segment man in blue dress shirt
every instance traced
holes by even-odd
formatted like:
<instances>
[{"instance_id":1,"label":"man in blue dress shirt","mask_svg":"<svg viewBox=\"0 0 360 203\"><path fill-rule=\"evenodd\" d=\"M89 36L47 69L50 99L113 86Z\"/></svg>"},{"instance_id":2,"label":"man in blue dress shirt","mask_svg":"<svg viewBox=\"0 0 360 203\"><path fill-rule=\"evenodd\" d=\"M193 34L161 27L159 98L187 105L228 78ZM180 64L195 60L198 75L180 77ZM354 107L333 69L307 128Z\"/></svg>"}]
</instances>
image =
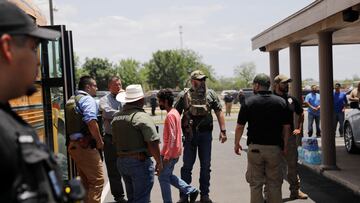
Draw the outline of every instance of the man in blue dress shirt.
<instances>
[{"instance_id":1,"label":"man in blue dress shirt","mask_svg":"<svg viewBox=\"0 0 360 203\"><path fill-rule=\"evenodd\" d=\"M345 108L347 104L347 100L346 95L344 92L340 92L341 85L338 83L336 83L335 86L335 90L333 95L334 103L335 125L334 123L335 129L336 132L337 123L339 123L339 129L340 137L344 136L343 135L343 127L345 112Z\"/></svg>"},{"instance_id":2,"label":"man in blue dress shirt","mask_svg":"<svg viewBox=\"0 0 360 203\"><path fill-rule=\"evenodd\" d=\"M316 85L312 85L311 88L312 91L308 94L306 95L305 99L305 103L308 107L307 112L308 110L308 136L311 137L313 133L313 123L315 120L316 130L316 136L319 137L321 136L320 125L320 95L321 94L317 93L317 87Z\"/></svg>"}]
</instances>

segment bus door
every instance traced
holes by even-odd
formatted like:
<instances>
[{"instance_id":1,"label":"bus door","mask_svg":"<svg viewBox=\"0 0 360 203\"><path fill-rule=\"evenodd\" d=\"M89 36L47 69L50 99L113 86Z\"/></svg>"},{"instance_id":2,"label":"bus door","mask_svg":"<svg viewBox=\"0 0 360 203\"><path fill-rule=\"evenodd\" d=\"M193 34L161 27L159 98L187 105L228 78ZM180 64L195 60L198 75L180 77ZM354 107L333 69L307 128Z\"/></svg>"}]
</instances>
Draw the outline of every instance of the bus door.
<instances>
[{"instance_id":1,"label":"bus door","mask_svg":"<svg viewBox=\"0 0 360 203\"><path fill-rule=\"evenodd\" d=\"M48 146L55 154L62 171L64 180L74 177L74 164L70 161L66 146L64 106L69 97L74 94L75 87L74 68L74 61L72 37L72 32L67 30L64 25L56 25L54 26L44 26L44 27L58 31L61 33L61 37L56 41L51 41L41 44L41 81L43 100L44 115L45 141Z\"/></svg>"}]
</instances>

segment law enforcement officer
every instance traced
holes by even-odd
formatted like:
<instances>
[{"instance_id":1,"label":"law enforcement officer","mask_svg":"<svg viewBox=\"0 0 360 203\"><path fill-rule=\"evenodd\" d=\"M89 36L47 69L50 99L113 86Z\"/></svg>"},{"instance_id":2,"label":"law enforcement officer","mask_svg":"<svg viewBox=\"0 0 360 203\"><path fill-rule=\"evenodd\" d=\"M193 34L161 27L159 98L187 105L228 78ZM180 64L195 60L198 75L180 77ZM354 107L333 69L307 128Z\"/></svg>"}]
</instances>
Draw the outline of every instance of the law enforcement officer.
<instances>
[{"instance_id":1,"label":"law enforcement officer","mask_svg":"<svg viewBox=\"0 0 360 203\"><path fill-rule=\"evenodd\" d=\"M119 93L116 99L122 103L126 103L121 112L115 113L112 123L112 129L113 141L116 147L118 157L117 160L117 166L119 171L124 179L127 193L128 201L134 203L146 203L150 202L150 195L154 181L154 170L159 174L163 169L160 152L159 142L160 138L156 130L156 127L154 122L148 114L143 110L144 102L144 94L141 85L130 85L126 88L126 92ZM152 155L156 162L156 167L154 168L151 158Z\"/></svg>"},{"instance_id":2,"label":"law enforcement officer","mask_svg":"<svg viewBox=\"0 0 360 203\"><path fill-rule=\"evenodd\" d=\"M226 110L225 116L231 116L231 114L232 104L234 99L233 95L229 92L228 91L224 97L225 106Z\"/></svg>"},{"instance_id":3,"label":"law enforcement officer","mask_svg":"<svg viewBox=\"0 0 360 203\"><path fill-rule=\"evenodd\" d=\"M157 100L156 95L157 94L153 93L150 98L151 111L151 115L154 116L156 115L155 112L157 105Z\"/></svg>"},{"instance_id":4,"label":"law enforcement officer","mask_svg":"<svg viewBox=\"0 0 360 203\"><path fill-rule=\"evenodd\" d=\"M113 118L113 115L121 109L121 103L116 100L116 95L121 91L125 91L122 88L122 84L120 78L116 76L112 76L108 81L108 88L110 93L100 98L99 105L99 109L101 112L104 128L104 154L107 172L109 179L111 192L116 202L121 203L127 202L125 198L125 195L122 183L122 179L120 174L116 166L116 161L117 157L116 152L116 148L113 144L112 139L111 122Z\"/></svg>"},{"instance_id":5,"label":"law enforcement officer","mask_svg":"<svg viewBox=\"0 0 360 203\"><path fill-rule=\"evenodd\" d=\"M289 190L290 188L290 199L306 199L309 197L300 190L300 180L298 174L297 163L298 159L297 144L300 137L303 131L303 127L304 115L302 106L298 100L294 97L288 94L289 84L292 80L285 75L280 74L274 78L274 94L283 98L286 102L290 111L288 117L290 124L292 134L289 135L287 152L285 156L287 165L287 179L290 185ZM294 114L298 117L297 121L296 126L294 126Z\"/></svg>"},{"instance_id":6,"label":"law enforcement officer","mask_svg":"<svg viewBox=\"0 0 360 203\"><path fill-rule=\"evenodd\" d=\"M82 76L79 81L78 90L67 102L65 107L67 131L67 135L70 140L68 147L68 151L75 163L82 182L87 192L87 196L84 202L95 203L100 203L101 199L101 195L104 183L104 178L103 165L100 154L98 150L102 150L104 144L99 129L97 121L98 109L97 103L93 97L96 95L97 87L96 81L91 76Z\"/></svg>"},{"instance_id":7,"label":"law enforcement officer","mask_svg":"<svg viewBox=\"0 0 360 203\"><path fill-rule=\"evenodd\" d=\"M247 141L248 149L248 165L246 175L246 179L250 186L251 196L251 203L264 203L263 191L263 187L266 182L268 189L268 193L267 202L272 203L277 203L282 202L281 188L283 180L282 169L282 160L283 158L282 151L286 152L287 148L287 142L290 131L290 124L286 118L289 114L285 100L272 94L269 90L270 84L270 78L265 74L257 74L253 81L253 90L255 95L248 98L242 106L238 116L237 125L235 131L235 143L234 150L236 154L240 155L242 148L240 144L240 140L244 130L245 124L248 123Z\"/></svg>"},{"instance_id":8,"label":"law enforcement officer","mask_svg":"<svg viewBox=\"0 0 360 203\"><path fill-rule=\"evenodd\" d=\"M238 98L240 106L244 104L245 100L245 98L244 91L241 89L240 89L238 94Z\"/></svg>"},{"instance_id":9,"label":"law enforcement officer","mask_svg":"<svg viewBox=\"0 0 360 203\"><path fill-rule=\"evenodd\" d=\"M34 129L28 124L12 110L9 104L9 100L25 95L30 96L35 92L34 81L38 73L40 63L38 55L38 47L41 40L55 40L60 36L58 32L38 27L31 18L16 6L6 1L1 1L0 4L0 106L0 155L2 164L0 168L0 173L2 176L0 187L0 202L62 202L62 182L61 177L57 170L57 166L54 158L45 145L40 142Z\"/></svg>"},{"instance_id":10,"label":"law enforcement officer","mask_svg":"<svg viewBox=\"0 0 360 203\"><path fill-rule=\"evenodd\" d=\"M218 120L220 131L219 140L223 143L227 140L224 117L221 104L219 99L214 91L206 88L206 80L207 76L200 70L196 70L191 73L191 81L192 87L179 93L178 100L174 106L182 116L182 129L185 137L184 146L183 165L181 169L181 179L190 184L192 180L191 176L194 163L195 163L197 151L198 151L200 162L200 194L201 196L200 201L204 203L211 203L212 201L209 197L211 154L212 138L213 120L211 110L214 110ZM181 193L179 202L188 202L188 198L186 195Z\"/></svg>"}]
</instances>

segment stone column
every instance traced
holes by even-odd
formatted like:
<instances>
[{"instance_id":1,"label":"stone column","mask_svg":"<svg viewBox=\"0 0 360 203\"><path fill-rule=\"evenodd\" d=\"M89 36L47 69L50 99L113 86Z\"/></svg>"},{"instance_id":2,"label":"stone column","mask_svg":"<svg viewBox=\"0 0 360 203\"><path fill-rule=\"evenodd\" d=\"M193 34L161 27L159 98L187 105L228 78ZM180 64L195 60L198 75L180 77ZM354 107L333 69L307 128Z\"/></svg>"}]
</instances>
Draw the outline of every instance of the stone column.
<instances>
[{"instance_id":1,"label":"stone column","mask_svg":"<svg viewBox=\"0 0 360 203\"><path fill-rule=\"evenodd\" d=\"M290 94L294 97L302 104L302 87L301 66L301 44L299 43L293 43L289 45L290 68L290 79L291 77L292 81L290 84ZM296 129L297 125L299 116L295 114L294 117L294 126ZM300 145L302 136L298 136L297 139L297 144Z\"/></svg>"},{"instance_id":2,"label":"stone column","mask_svg":"<svg viewBox=\"0 0 360 203\"><path fill-rule=\"evenodd\" d=\"M301 99L302 91L302 86L301 67L301 45L298 43L292 43L294 44L290 44L289 48L290 60L290 78L292 79L290 91L290 94L295 97L301 102L302 98Z\"/></svg>"},{"instance_id":3,"label":"stone column","mask_svg":"<svg viewBox=\"0 0 360 203\"><path fill-rule=\"evenodd\" d=\"M338 169L336 165L336 159L335 136L334 125L333 119L334 115L333 106L333 66L332 43L332 32L318 32L319 44L319 59L320 99L320 103L321 107L320 109L321 137L322 159L322 163L321 168L324 170L331 170Z\"/></svg>"},{"instance_id":4,"label":"stone column","mask_svg":"<svg viewBox=\"0 0 360 203\"><path fill-rule=\"evenodd\" d=\"M274 78L279 74L279 61L278 50L274 50L276 51L271 51L269 52L270 60L270 74L271 86L272 88Z\"/></svg>"}]
</instances>

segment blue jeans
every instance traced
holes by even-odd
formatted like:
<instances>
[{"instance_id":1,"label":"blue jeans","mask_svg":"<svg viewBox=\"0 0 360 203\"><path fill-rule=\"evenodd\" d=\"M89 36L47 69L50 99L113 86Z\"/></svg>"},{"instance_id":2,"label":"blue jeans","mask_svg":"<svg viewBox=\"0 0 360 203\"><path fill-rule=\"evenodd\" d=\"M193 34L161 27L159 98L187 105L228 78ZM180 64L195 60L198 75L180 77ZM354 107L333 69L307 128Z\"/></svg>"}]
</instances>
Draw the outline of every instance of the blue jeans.
<instances>
[{"instance_id":1,"label":"blue jeans","mask_svg":"<svg viewBox=\"0 0 360 203\"><path fill-rule=\"evenodd\" d=\"M164 165L164 166L163 170L158 178L160 184L163 201L165 203L172 203L171 190L171 185L172 185L178 189L183 193L187 195L196 190L197 189L189 185L184 181L173 174L174 167L177 162L178 162L178 158L176 159L171 159L168 164Z\"/></svg>"},{"instance_id":2,"label":"blue jeans","mask_svg":"<svg viewBox=\"0 0 360 203\"><path fill-rule=\"evenodd\" d=\"M316 135L318 136L322 135L319 133L321 133L320 128L320 115L316 115L309 113L308 114L308 136L311 137L313 133L313 124L315 120L316 130Z\"/></svg>"},{"instance_id":3,"label":"blue jeans","mask_svg":"<svg viewBox=\"0 0 360 203\"><path fill-rule=\"evenodd\" d=\"M185 137L184 146L183 165L181 169L181 177L186 183L190 184L192 180L192 171L196 158L197 150L199 154L200 166L200 192L201 196L206 196L209 194L210 180L211 153L212 143L212 134L210 130L206 132L202 132L194 133L192 139L189 137ZM187 194L181 192L179 196L183 197Z\"/></svg>"},{"instance_id":4,"label":"blue jeans","mask_svg":"<svg viewBox=\"0 0 360 203\"><path fill-rule=\"evenodd\" d=\"M141 161L133 158L117 158L117 167L124 180L125 183L128 200L129 203L150 203L150 195L154 182L154 168L152 160L148 157L145 161Z\"/></svg>"},{"instance_id":5,"label":"blue jeans","mask_svg":"<svg viewBox=\"0 0 360 203\"><path fill-rule=\"evenodd\" d=\"M336 131L337 123L339 123L339 132L341 136L343 135L343 131L344 127L343 129L344 117L344 112L340 112L336 113L335 111L335 133Z\"/></svg>"}]
</instances>

